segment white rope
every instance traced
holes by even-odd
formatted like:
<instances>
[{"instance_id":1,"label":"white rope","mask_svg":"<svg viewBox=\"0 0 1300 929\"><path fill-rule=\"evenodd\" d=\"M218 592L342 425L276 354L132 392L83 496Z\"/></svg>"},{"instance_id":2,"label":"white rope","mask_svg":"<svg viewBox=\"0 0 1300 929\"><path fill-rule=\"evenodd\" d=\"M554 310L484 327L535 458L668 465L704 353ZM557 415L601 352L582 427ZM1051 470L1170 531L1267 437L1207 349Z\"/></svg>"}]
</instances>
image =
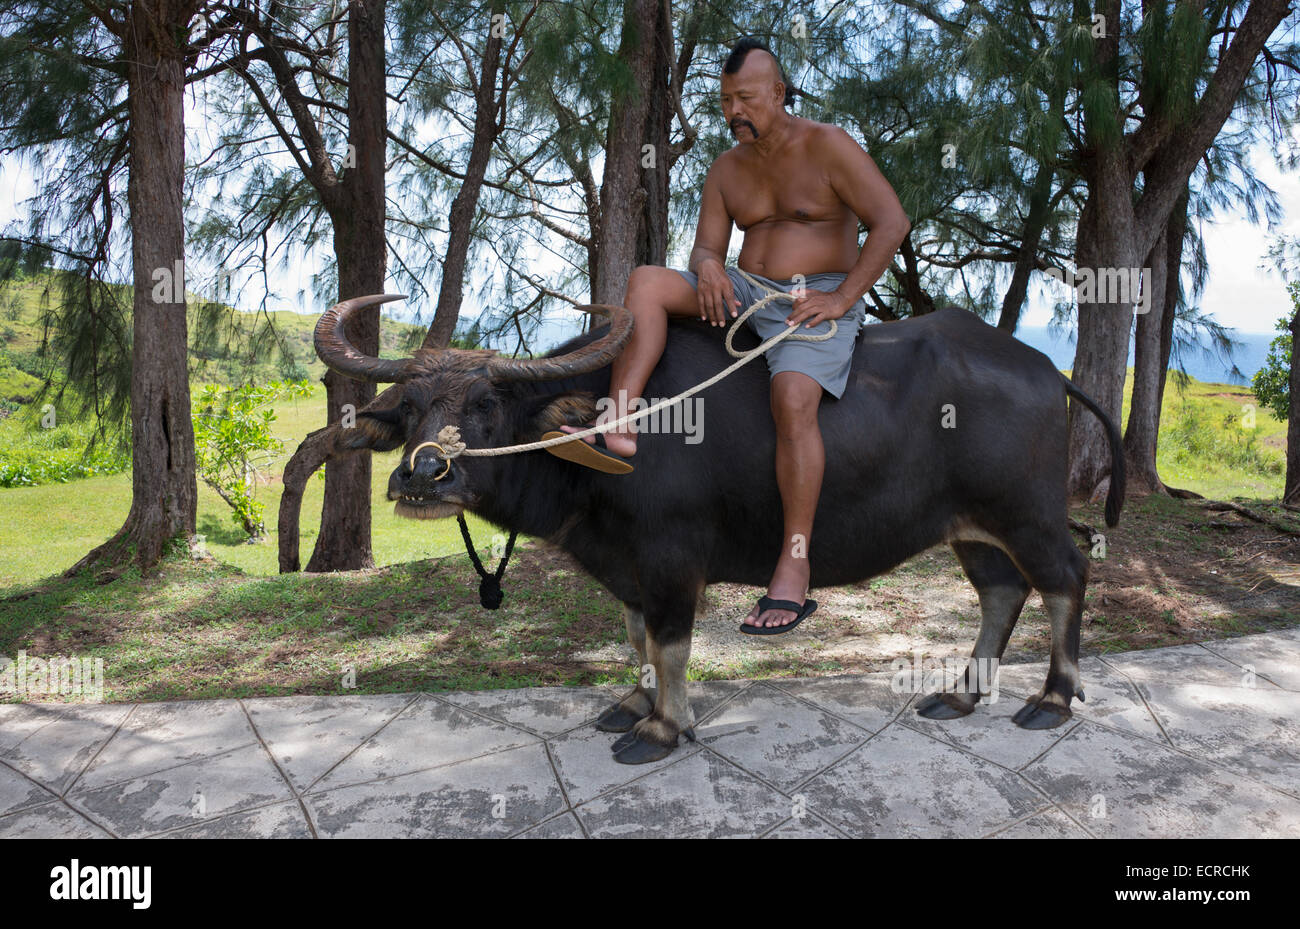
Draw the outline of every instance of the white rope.
<instances>
[{"instance_id":1,"label":"white rope","mask_svg":"<svg viewBox=\"0 0 1300 929\"><path fill-rule=\"evenodd\" d=\"M661 401L647 408L611 421L560 437L505 447L470 449L460 438L458 426L446 425L439 431L437 441L423 442L410 453L408 467L414 471L414 460L417 453L427 447L436 448L448 466L435 480L441 480L450 470L450 462L458 456L479 457L497 456L539 450L585 438L590 435L614 430L679 402L721 381L783 340L822 342L834 337L838 329L835 319L829 320L830 330L822 335L796 334L799 323L793 324L748 352L739 352L731 346L734 334L750 315L773 301L785 299L792 303L800 294L775 290L738 268L739 273L752 284L768 293L733 321L725 337L725 347L729 354L738 360L714 376L673 397Z\"/></svg>"}]
</instances>

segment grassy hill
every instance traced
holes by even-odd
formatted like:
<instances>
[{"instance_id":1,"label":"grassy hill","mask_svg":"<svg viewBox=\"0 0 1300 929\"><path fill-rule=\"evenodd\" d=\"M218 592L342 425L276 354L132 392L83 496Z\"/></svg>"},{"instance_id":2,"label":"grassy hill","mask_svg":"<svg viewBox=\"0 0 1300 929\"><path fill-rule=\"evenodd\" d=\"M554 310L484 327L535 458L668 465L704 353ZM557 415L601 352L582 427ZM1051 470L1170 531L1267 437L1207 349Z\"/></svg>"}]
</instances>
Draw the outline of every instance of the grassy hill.
<instances>
[{"instance_id":1,"label":"grassy hill","mask_svg":"<svg viewBox=\"0 0 1300 929\"><path fill-rule=\"evenodd\" d=\"M313 350L312 335L318 316L282 311L264 313L234 312L230 316L244 333L269 324L287 350L287 361L271 360L269 351L253 352L251 357L236 350L206 350L198 344L199 301L192 298L189 307L191 375L195 381L228 384L253 379L260 382L287 375L317 381L326 371ZM45 273L0 286L0 403L21 404L31 402L40 383L37 375L44 370L46 359L40 354L42 337L41 312L60 298L56 274ZM409 353L424 334L424 328L386 317L381 327L381 356L394 357ZM121 293L124 303L129 306L129 288L122 286Z\"/></svg>"}]
</instances>

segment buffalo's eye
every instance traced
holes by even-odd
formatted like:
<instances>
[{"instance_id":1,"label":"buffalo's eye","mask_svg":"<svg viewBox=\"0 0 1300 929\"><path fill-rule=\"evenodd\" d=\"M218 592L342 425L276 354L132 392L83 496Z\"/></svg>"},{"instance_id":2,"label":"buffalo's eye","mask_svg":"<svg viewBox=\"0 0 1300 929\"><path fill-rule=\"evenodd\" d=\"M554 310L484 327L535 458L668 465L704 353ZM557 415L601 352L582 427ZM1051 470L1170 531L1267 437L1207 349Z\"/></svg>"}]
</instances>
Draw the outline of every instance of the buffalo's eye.
<instances>
[{"instance_id":1,"label":"buffalo's eye","mask_svg":"<svg viewBox=\"0 0 1300 929\"><path fill-rule=\"evenodd\" d=\"M406 417L410 415L413 411L413 406L407 399L403 398L398 407L398 411L401 416Z\"/></svg>"}]
</instances>

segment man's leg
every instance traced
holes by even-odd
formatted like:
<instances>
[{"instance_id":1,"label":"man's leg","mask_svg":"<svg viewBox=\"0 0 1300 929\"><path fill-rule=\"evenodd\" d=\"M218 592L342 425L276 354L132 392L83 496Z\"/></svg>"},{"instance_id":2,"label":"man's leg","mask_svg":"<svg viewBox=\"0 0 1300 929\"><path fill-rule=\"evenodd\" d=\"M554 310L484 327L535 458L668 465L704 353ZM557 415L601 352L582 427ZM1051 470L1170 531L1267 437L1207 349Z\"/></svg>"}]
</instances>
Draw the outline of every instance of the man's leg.
<instances>
[{"instance_id":1,"label":"man's leg","mask_svg":"<svg viewBox=\"0 0 1300 929\"><path fill-rule=\"evenodd\" d=\"M597 424L620 418L628 413L630 404L640 396L664 349L666 338L668 316L698 316L697 290L673 269L657 266L638 266L629 276L624 306L633 314L635 322L632 336L612 365L610 394L613 404L606 407L596 420ZM632 456L636 450L635 422L620 429L605 433L606 445L611 452L621 456ZM582 431L579 427L561 426L564 432ZM594 445L594 435L584 440Z\"/></svg>"},{"instance_id":2,"label":"man's leg","mask_svg":"<svg viewBox=\"0 0 1300 929\"><path fill-rule=\"evenodd\" d=\"M805 600L810 575L809 550L814 517L819 497L824 469L824 449L817 416L823 387L808 375L786 370L775 375L771 382L771 407L776 429L776 472L783 505L785 542L769 586L769 596L802 604ZM751 625L774 627L789 624L797 615L787 610L768 610L761 613L756 605L744 622Z\"/></svg>"}]
</instances>

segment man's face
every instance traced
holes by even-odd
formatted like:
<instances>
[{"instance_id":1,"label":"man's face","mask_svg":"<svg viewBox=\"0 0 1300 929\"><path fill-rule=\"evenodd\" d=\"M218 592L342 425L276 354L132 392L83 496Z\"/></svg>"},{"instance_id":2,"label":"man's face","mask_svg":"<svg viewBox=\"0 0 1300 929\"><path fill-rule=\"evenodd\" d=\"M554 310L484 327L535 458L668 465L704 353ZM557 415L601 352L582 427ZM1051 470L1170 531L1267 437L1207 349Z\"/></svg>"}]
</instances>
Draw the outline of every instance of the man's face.
<instances>
[{"instance_id":1,"label":"man's face","mask_svg":"<svg viewBox=\"0 0 1300 929\"><path fill-rule=\"evenodd\" d=\"M721 77L721 104L724 117L733 135L741 144L750 144L758 140L772 128L781 113L785 90L775 60L767 53L760 50L753 50L747 54L740 69L734 74L723 73Z\"/></svg>"}]
</instances>

